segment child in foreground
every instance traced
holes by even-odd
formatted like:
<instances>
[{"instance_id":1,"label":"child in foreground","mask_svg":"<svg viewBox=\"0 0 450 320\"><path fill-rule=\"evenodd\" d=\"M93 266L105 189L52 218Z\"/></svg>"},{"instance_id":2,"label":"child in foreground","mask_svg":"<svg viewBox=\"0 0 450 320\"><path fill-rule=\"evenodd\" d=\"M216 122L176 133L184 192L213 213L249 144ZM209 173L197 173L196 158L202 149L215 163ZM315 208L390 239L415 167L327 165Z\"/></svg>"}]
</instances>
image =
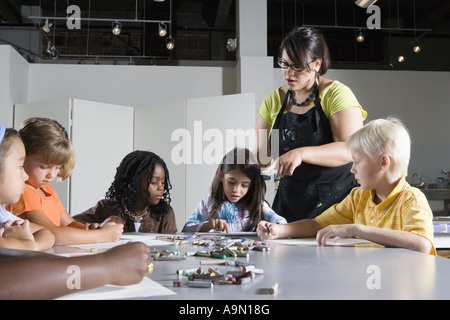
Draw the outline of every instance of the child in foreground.
<instances>
[{"instance_id":1,"label":"child in foreground","mask_svg":"<svg viewBox=\"0 0 450 320\"><path fill-rule=\"evenodd\" d=\"M222 161L217 170L211 186L211 193L204 197L200 202L184 227L182 232L205 232L212 231L230 232L253 231L260 221L267 221L275 224L282 223L287 223L285 219L274 212L264 200L266 189L264 179L260 171L260 167L252 153L247 149L235 148L223 157Z\"/></svg>"},{"instance_id":2,"label":"child in foreground","mask_svg":"<svg viewBox=\"0 0 450 320\"><path fill-rule=\"evenodd\" d=\"M40 252L0 248L0 272L2 276L0 280L0 299L18 299L22 300L37 299L52 299L109 284L121 286L139 283L148 272L148 267L152 261L150 256L149 247L141 242L133 242L120 245L103 252L96 254L72 257L57 256ZM67 271L74 266L79 266L81 286L72 288L67 284L73 281L74 274Z\"/></svg>"},{"instance_id":3,"label":"child in foreground","mask_svg":"<svg viewBox=\"0 0 450 320\"><path fill-rule=\"evenodd\" d=\"M22 167L25 159L25 149L23 144L17 131L11 128L6 129L5 127L0 125L0 247L4 248L28 250L45 250L53 246L55 238L51 232L43 227L29 222L28 220L23 220L8 212L2 204L8 204L17 202L25 187L25 181L29 178Z\"/></svg>"},{"instance_id":4,"label":"child in foreground","mask_svg":"<svg viewBox=\"0 0 450 320\"><path fill-rule=\"evenodd\" d=\"M101 200L93 207L78 215L74 216L74 219L81 222L91 223L90 228L97 229L100 223L113 216L119 216L125 223L123 232L169 233L175 233L177 230L175 216L173 209L170 205L170 195L169 191L171 187L168 170L164 161L158 156L150 151L137 151L132 152L125 156L118 168L114 179L106 195L106 199Z\"/></svg>"},{"instance_id":5,"label":"child in foreground","mask_svg":"<svg viewBox=\"0 0 450 320\"><path fill-rule=\"evenodd\" d=\"M18 131L26 148L26 156L24 167L29 178L26 182L26 187L18 202L9 207L12 213L49 229L55 236L55 245L77 244L105 242L118 241L123 231L123 224L115 222L108 222L102 228L94 230L86 230L87 226L74 220L67 212L61 202L56 192L50 184L58 176L62 181L68 178L73 170L75 159L72 145L64 128L55 120L35 117L25 120Z\"/></svg>"},{"instance_id":6,"label":"child in foreground","mask_svg":"<svg viewBox=\"0 0 450 320\"><path fill-rule=\"evenodd\" d=\"M28 250L43 250L53 246L54 236L50 231L42 227L16 217L0 206L0 299L52 299L68 294L108 284L119 285L128 285L140 282L147 273L151 259L148 246L139 242L135 242L115 247L99 254L67 258ZM17 201L25 187L25 182L28 177L23 168L25 157L25 148L16 130L0 126L0 203L8 203ZM67 284L73 274L68 271L68 267L73 265L80 267L81 288L70 289Z\"/></svg>"},{"instance_id":7,"label":"child in foreground","mask_svg":"<svg viewBox=\"0 0 450 320\"><path fill-rule=\"evenodd\" d=\"M436 254L433 242L433 236L432 213L426 198L420 190L409 185L405 179L409 163L411 142L407 130L399 120L392 118L371 121L350 137L346 143L352 154L354 162L351 171L361 186L352 190L350 194L340 203L332 206L314 219L300 220L284 225L279 225L261 222L257 227L258 236L264 239L316 237L318 245L325 245L328 238L333 237L337 240L353 237L359 237L389 247L399 247L426 253Z\"/></svg>"}]
</instances>

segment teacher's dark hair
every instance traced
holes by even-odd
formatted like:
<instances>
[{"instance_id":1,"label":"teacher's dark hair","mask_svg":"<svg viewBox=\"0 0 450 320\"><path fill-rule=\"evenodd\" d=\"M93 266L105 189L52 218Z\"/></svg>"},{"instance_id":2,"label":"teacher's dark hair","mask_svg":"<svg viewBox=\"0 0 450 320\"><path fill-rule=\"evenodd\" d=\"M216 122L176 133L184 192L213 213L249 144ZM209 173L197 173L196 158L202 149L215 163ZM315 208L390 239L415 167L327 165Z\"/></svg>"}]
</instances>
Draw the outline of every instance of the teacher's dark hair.
<instances>
[{"instance_id":1,"label":"teacher's dark hair","mask_svg":"<svg viewBox=\"0 0 450 320\"><path fill-rule=\"evenodd\" d=\"M319 59L322 60L321 66L318 72L319 75L324 75L327 71L331 62L328 47L322 34L319 30L311 27L296 27L289 32L282 42L280 48L280 56L284 50L295 66L304 70L310 70L309 65L312 61Z\"/></svg>"}]
</instances>

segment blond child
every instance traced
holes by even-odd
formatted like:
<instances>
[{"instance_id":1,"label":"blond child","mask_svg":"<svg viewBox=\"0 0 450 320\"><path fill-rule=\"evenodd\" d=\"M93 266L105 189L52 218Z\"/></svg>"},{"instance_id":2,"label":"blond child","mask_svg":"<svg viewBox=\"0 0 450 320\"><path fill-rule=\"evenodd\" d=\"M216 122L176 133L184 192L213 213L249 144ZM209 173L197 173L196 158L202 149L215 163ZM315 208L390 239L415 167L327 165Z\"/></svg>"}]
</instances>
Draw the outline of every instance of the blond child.
<instances>
[{"instance_id":1,"label":"blond child","mask_svg":"<svg viewBox=\"0 0 450 320\"><path fill-rule=\"evenodd\" d=\"M409 134L403 124L395 118L373 120L349 138L346 143L351 152L353 160L352 172L360 185L352 190L350 194L340 203L334 205L320 215L313 219L301 220L284 225L279 225L260 223L257 230L259 236L264 239L311 237L316 236L318 245L325 245L328 238L333 237L337 240L353 237L359 237L389 247L399 247L432 254L436 254L433 242L432 212L424 195L419 189L410 186L405 179L409 163L411 142Z\"/></svg>"},{"instance_id":2,"label":"blond child","mask_svg":"<svg viewBox=\"0 0 450 320\"><path fill-rule=\"evenodd\" d=\"M26 156L24 167L29 178L26 182L26 187L18 202L8 208L11 212L42 226L50 230L55 236L55 245L107 242L113 242L119 239L123 231L123 224L115 222L108 222L101 228L93 230L88 230L88 226L75 220L67 213L56 192L50 184L58 176L62 181L68 178L73 170L75 159L74 152L66 131L57 121L46 118L33 117L24 121L19 129L20 135L24 143L26 151Z\"/></svg>"}]
</instances>

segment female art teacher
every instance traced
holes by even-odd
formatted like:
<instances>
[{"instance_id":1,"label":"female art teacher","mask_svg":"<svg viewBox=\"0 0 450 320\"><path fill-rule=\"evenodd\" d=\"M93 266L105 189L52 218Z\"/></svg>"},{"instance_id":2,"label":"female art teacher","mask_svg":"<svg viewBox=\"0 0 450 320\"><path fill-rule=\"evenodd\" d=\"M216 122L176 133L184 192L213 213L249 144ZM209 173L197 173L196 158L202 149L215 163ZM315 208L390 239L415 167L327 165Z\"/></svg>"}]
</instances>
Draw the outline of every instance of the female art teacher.
<instances>
[{"instance_id":1,"label":"female art teacher","mask_svg":"<svg viewBox=\"0 0 450 320\"><path fill-rule=\"evenodd\" d=\"M272 207L274 211L286 218L288 222L315 217L333 204L339 202L357 185L353 175L350 171L352 158L345 146L346 138L362 127L367 114L362 108L350 88L339 82L320 77L326 73L330 63L328 48L322 35L318 30L308 27L295 27L282 42L278 59L285 85L269 93L259 109L255 127L258 139L257 150L258 158L263 166L263 150L270 150L270 139L278 134L279 150L271 150L273 161L266 169L266 173L278 167L277 174L281 179Z\"/></svg>"}]
</instances>

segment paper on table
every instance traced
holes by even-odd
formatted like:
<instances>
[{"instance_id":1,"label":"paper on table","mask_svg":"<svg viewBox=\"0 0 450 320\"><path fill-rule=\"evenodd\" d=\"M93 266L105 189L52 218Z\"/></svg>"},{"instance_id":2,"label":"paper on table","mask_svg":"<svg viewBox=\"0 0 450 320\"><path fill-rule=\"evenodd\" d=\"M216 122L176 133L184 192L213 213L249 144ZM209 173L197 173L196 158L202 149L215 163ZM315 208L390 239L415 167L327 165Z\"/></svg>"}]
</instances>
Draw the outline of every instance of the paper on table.
<instances>
[{"instance_id":1,"label":"paper on table","mask_svg":"<svg viewBox=\"0 0 450 320\"><path fill-rule=\"evenodd\" d=\"M130 240L123 240L121 239L115 242L98 243L88 244L82 244L68 245L66 246L73 247L84 249L98 249L96 250L105 249L109 249L119 245L127 243Z\"/></svg>"},{"instance_id":2,"label":"paper on table","mask_svg":"<svg viewBox=\"0 0 450 320\"><path fill-rule=\"evenodd\" d=\"M144 277L140 283L134 285L124 286L107 285L100 287L59 297L57 300L97 300L120 299L157 296L169 295L176 294L176 293L154 281L147 277Z\"/></svg>"},{"instance_id":3,"label":"paper on table","mask_svg":"<svg viewBox=\"0 0 450 320\"><path fill-rule=\"evenodd\" d=\"M139 234L137 233L135 234L123 234L120 240L113 242L102 243L88 244L83 244L69 245L70 247L74 247L88 250L93 249L101 250L104 249L109 249L114 247L120 245L127 243L130 241L134 242L139 241L144 243L149 246L157 246L170 245L174 243L166 241L161 240L157 240L155 234L147 234L143 233Z\"/></svg>"},{"instance_id":4,"label":"paper on table","mask_svg":"<svg viewBox=\"0 0 450 320\"><path fill-rule=\"evenodd\" d=\"M173 242L162 240L156 239L157 234L149 234L143 233L139 234L138 233L134 234L123 234L121 238L121 242L122 240L129 241L134 241L132 242L138 241L142 242L148 245L149 246L165 246L169 245L174 244Z\"/></svg>"},{"instance_id":5,"label":"paper on table","mask_svg":"<svg viewBox=\"0 0 450 320\"><path fill-rule=\"evenodd\" d=\"M314 238L302 238L300 239L282 239L270 240L272 243L272 241L278 243L293 245L302 246L317 246L317 240ZM357 244L371 244L373 243L367 240L356 238L352 238L344 239L337 241L333 238L329 239L327 239L326 245L337 246L349 246Z\"/></svg>"}]
</instances>

